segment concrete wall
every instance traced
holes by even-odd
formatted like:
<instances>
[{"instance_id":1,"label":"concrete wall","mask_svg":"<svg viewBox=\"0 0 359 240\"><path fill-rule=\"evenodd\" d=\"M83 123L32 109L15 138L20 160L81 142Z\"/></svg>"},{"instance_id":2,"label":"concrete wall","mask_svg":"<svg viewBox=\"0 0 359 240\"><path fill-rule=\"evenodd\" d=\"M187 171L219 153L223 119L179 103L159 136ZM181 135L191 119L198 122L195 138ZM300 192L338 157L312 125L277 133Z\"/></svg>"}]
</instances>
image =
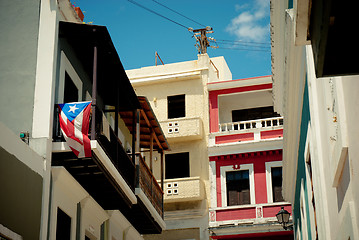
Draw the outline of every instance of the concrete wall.
<instances>
[{"instance_id":1,"label":"concrete wall","mask_svg":"<svg viewBox=\"0 0 359 240\"><path fill-rule=\"evenodd\" d=\"M43 159L34 152L9 129L0 122L0 191L1 195L0 200L0 224L23 237L23 239L39 239L40 235L42 198L43 178Z\"/></svg>"},{"instance_id":2,"label":"concrete wall","mask_svg":"<svg viewBox=\"0 0 359 240\"><path fill-rule=\"evenodd\" d=\"M167 123L169 121L167 113L167 96L185 94L186 116L182 118L177 122L189 120L194 118L199 118L203 129L202 137L196 136L196 140L182 135L177 138L173 136L168 137L168 132L164 132L171 148L171 153L189 152L190 164L190 177L199 177L204 184L205 188L206 196L204 200L196 201L186 201L181 198L181 202L169 203L165 203L165 210L167 230L173 229L174 231L166 231L160 236L153 236L157 239L167 239L169 233L172 237L168 239L180 239L183 232L187 233L183 236L187 239L208 239L208 222L209 180L209 170L207 144L207 136L209 133L209 120L208 97L207 83L219 81L214 68L210 64L210 60L207 54L197 56L198 60L137 69L126 71L138 96L143 95L147 97L159 122ZM154 170L154 174L157 179L160 179L160 157L156 153L157 160L153 161ZM222 62L222 69L225 69L226 64ZM180 132L182 127L186 124L180 126ZM218 59L219 64L222 59Z\"/></svg>"},{"instance_id":3,"label":"concrete wall","mask_svg":"<svg viewBox=\"0 0 359 240\"><path fill-rule=\"evenodd\" d=\"M36 72L37 50L39 26L40 0L33 0L25 1L15 0L13 1L0 1L0 27L1 31L0 38L0 87L0 100L1 104L0 109L1 112L0 121L4 122L13 132L17 134L21 131L32 131L32 119L34 100L35 76Z\"/></svg>"}]
</instances>

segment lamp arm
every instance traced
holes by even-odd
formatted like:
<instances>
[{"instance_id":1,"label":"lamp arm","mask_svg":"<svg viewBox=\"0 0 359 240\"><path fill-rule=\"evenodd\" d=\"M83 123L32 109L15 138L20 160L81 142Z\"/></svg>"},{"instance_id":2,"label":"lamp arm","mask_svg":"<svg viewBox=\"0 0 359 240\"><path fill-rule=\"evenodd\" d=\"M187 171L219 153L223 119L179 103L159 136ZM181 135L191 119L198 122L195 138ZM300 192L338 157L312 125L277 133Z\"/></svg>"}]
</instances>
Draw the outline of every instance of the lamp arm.
<instances>
[{"instance_id":1,"label":"lamp arm","mask_svg":"<svg viewBox=\"0 0 359 240\"><path fill-rule=\"evenodd\" d=\"M293 230L293 224L285 225L284 223L283 228L286 230Z\"/></svg>"}]
</instances>

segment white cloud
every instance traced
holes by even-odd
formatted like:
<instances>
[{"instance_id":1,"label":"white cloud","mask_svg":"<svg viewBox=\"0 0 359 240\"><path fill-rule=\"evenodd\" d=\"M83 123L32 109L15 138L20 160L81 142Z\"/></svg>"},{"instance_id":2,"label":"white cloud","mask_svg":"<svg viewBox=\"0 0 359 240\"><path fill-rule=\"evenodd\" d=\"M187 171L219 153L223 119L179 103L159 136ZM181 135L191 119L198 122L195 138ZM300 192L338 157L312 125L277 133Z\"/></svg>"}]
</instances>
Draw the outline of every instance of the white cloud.
<instances>
[{"instance_id":1,"label":"white cloud","mask_svg":"<svg viewBox=\"0 0 359 240\"><path fill-rule=\"evenodd\" d=\"M231 23L227 26L226 31L236 36L239 40L258 41L263 41L269 33L269 23L263 23L263 19L265 19L269 14L269 6L270 0L257 0L253 1L251 5L246 7L246 11L241 12L240 14L231 20ZM240 9L237 7L236 5L236 9Z\"/></svg>"}]
</instances>

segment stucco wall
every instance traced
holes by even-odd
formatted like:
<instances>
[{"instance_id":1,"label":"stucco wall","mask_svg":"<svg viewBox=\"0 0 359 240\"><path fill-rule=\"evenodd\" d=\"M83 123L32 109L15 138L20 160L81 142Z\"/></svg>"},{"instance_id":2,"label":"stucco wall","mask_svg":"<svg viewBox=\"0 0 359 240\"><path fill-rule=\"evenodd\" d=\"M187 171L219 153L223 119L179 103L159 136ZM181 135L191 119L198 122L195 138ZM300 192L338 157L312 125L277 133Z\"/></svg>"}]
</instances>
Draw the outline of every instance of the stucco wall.
<instances>
[{"instance_id":1,"label":"stucco wall","mask_svg":"<svg viewBox=\"0 0 359 240\"><path fill-rule=\"evenodd\" d=\"M25 1L16 0L12 1L0 1L0 27L1 31L0 38L0 87L0 100L1 104L0 109L0 121L4 122L11 130L17 134L21 131L32 131L32 119L34 99L35 76L36 72L37 46L40 6L40 0L31 0Z\"/></svg>"},{"instance_id":2,"label":"stucco wall","mask_svg":"<svg viewBox=\"0 0 359 240\"><path fill-rule=\"evenodd\" d=\"M0 197L0 222L6 227L23 237L23 239L39 239L40 235L41 212L42 196L42 188L43 180L41 176L27 166L14 156L1 147L0 148L0 190L2 197Z\"/></svg>"}]
</instances>

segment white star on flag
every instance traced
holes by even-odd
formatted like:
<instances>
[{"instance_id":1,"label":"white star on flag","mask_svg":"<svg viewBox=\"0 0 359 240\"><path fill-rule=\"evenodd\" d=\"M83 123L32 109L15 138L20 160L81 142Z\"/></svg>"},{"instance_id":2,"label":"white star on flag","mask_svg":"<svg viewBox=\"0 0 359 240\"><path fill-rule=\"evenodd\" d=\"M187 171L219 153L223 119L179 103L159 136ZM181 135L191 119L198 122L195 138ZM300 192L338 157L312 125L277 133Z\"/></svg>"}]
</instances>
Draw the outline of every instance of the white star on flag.
<instances>
[{"instance_id":1,"label":"white star on flag","mask_svg":"<svg viewBox=\"0 0 359 240\"><path fill-rule=\"evenodd\" d=\"M76 108L76 104L72 106L69 106L70 110L67 112L73 112L74 114L76 110L80 108Z\"/></svg>"}]
</instances>

